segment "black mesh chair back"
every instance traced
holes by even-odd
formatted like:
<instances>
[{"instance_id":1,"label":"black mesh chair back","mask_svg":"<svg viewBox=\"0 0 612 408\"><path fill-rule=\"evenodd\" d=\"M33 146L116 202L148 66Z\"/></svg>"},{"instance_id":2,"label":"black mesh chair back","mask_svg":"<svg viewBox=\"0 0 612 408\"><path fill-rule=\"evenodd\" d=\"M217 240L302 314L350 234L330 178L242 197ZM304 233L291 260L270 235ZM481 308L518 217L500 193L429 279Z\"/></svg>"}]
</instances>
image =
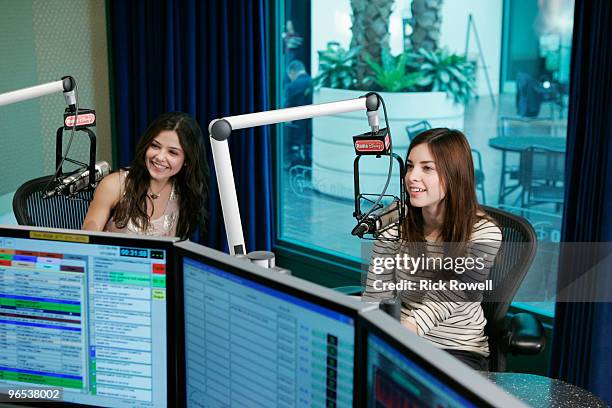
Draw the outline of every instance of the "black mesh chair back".
<instances>
[{"instance_id":1,"label":"black mesh chair back","mask_svg":"<svg viewBox=\"0 0 612 408\"><path fill-rule=\"evenodd\" d=\"M13 201L13 209L17 222L21 225L69 229L81 229L82 224L93 196L93 190L90 189L78 192L74 197L69 198L62 195L56 195L52 197L43 199L43 191L54 176L50 175L31 180L19 187L14 196Z\"/></svg>"},{"instance_id":2,"label":"black mesh chair back","mask_svg":"<svg viewBox=\"0 0 612 408\"><path fill-rule=\"evenodd\" d=\"M410 125L409 125L405 127L406 132L409 139L411 141L419 134L426 130L428 130L432 128L430 123L426 120L423 120Z\"/></svg>"},{"instance_id":3,"label":"black mesh chair back","mask_svg":"<svg viewBox=\"0 0 612 408\"><path fill-rule=\"evenodd\" d=\"M499 209L488 207L482 207L486 212L496 223L502 232L503 243L497 255L494 266L490 270L493 290L485 292L482 305L487 322L485 332L489 339L490 354L489 361L489 370L494 371L504 371L506 363L504 351L502 345L507 332L505 325L505 318L511 302L519 288L535 256L537 245L536 235L534 229L526 219Z\"/></svg>"}]
</instances>

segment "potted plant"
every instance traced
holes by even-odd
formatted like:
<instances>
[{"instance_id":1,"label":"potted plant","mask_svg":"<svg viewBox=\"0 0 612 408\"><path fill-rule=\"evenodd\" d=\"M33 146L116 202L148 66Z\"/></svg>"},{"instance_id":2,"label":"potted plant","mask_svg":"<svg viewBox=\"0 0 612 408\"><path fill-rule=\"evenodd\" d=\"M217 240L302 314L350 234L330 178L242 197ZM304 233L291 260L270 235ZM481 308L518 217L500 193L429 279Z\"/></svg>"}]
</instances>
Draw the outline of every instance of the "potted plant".
<instances>
[{"instance_id":1,"label":"potted plant","mask_svg":"<svg viewBox=\"0 0 612 408\"><path fill-rule=\"evenodd\" d=\"M404 130L406 126L422 120L427 120L433 125L463 129L464 104L471 96L474 80L474 68L461 57L436 48L439 30L441 0L429 1L413 1L413 16L416 21L432 15L432 6L438 19L428 26L423 21L418 26L438 31L425 36L417 35L411 38L413 46L419 44L424 48L394 56L390 54L388 46L388 24L393 0L376 0L376 7L368 7L369 1L352 0L353 18L351 49L343 49L337 42L330 43L325 50L319 52L319 72L315 80L314 103L323 103L356 98L370 91L378 91L385 100L392 132L394 151L401 155L405 154L409 141ZM351 136L368 131L365 112L351 112L332 116L326 116L313 119L313 166L312 179L314 187L320 192L341 198L353 199L352 190L345 187L353 184L352 166L355 159ZM362 164L366 167L360 178L363 192L379 192L387 179L388 162L384 160L375 160Z\"/></svg>"},{"instance_id":2,"label":"potted plant","mask_svg":"<svg viewBox=\"0 0 612 408\"><path fill-rule=\"evenodd\" d=\"M406 64L407 60L407 54L401 54L397 57L393 57L388 50L384 50L382 57L382 64L379 64L371 58L366 58L366 61L370 68L372 74L364 79L363 84L369 89L373 91L396 92L404 92L413 91L416 85L424 80L422 73L418 69L411 72L408 71L409 66Z\"/></svg>"},{"instance_id":3,"label":"potted plant","mask_svg":"<svg viewBox=\"0 0 612 408\"><path fill-rule=\"evenodd\" d=\"M319 61L319 74L313 80L313 85L316 89L322 86L338 89L352 89L357 81L354 63L356 57L362 47L355 47L347 51L337 42L329 42L325 50L318 51Z\"/></svg>"},{"instance_id":4,"label":"potted plant","mask_svg":"<svg viewBox=\"0 0 612 408\"><path fill-rule=\"evenodd\" d=\"M466 105L472 96L474 96L475 76L475 64L467 60L465 56L450 53L449 51L442 49L431 51L422 48L415 52L411 51L406 53L408 57L408 63L412 68L420 73L421 79L417 82L417 86L420 90L431 91L431 92L442 91L446 92L448 97L453 99L455 103Z\"/></svg>"}]
</instances>

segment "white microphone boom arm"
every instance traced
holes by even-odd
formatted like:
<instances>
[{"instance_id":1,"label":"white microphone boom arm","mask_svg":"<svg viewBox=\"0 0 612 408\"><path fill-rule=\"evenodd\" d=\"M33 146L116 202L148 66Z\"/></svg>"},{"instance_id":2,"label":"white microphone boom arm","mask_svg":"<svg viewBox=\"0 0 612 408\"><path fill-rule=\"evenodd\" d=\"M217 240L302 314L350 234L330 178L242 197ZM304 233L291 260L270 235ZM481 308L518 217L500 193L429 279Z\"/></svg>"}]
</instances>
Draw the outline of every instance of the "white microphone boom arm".
<instances>
[{"instance_id":1,"label":"white microphone boom arm","mask_svg":"<svg viewBox=\"0 0 612 408\"><path fill-rule=\"evenodd\" d=\"M69 76L65 76L60 80L9 92L0 94L0 106L7 105L47 95L58 92L63 92L67 103L73 111L76 103L74 94L75 86L75 82L73 78Z\"/></svg>"},{"instance_id":2,"label":"white microphone boom arm","mask_svg":"<svg viewBox=\"0 0 612 408\"><path fill-rule=\"evenodd\" d=\"M341 113L363 110L369 111L368 122L372 128L378 130L378 117L370 112L376 112L380 102L377 94L370 93L359 98L328 103L308 105L227 117L213 120L208 127L220 197L229 250L232 255L246 255L246 251L233 173L227 140L233 130L242 129L285 122Z\"/></svg>"}]
</instances>

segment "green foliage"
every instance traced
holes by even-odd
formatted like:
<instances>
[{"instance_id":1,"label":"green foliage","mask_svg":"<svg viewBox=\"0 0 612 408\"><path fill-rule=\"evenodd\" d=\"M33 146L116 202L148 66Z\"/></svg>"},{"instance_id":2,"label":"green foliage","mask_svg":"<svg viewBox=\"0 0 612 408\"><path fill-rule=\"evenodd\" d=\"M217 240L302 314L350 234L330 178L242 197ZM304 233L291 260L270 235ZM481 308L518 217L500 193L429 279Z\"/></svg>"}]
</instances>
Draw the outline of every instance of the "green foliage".
<instances>
[{"instance_id":1,"label":"green foliage","mask_svg":"<svg viewBox=\"0 0 612 408\"><path fill-rule=\"evenodd\" d=\"M322 86L340 89L357 89L396 92L423 91L423 92L436 91L446 92L457 103L466 104L474 94L475 78L475 64L461 55L453 54L444 49L429 51L422 49L407 52L393 57L388 50L384 50L381 56L382 64L379 64L370 57L366 55L366 61L370 70L363 83L357 83L355 69L355 63L357 55L361 50L361 46L346 50L335 42L330 42L325 50L319 52L319 75L312 81L316 89Z\"/></svg>"},{"instance_id":2,"label":"green foliage","mask_svg":"<svg viewBox=\"0 0 612 408\"><path fill-rule=\"evenodd\" d=\"M319 59L319 74L313 80L314 87L318 88L322 86L340 89L353 89L356 82L356 76L354 67L355 63L356 55L361 51L361 47L355 47L349 50L345 50L336 42L329 42L325 50L318 51Z\"/></svg>"},{"instance_id":3,"label":"green foliage","mask_svg":"<svg viewBox=\"0 0 612 408\"><path fill-rule=\"evenodd\" d=\"M369 56L366 57L366 62L372 71L372 75L367 76L364 81L365 87L373 83L380 89L372 89L375 90L394 92L402 92L414 90L415 85L419 83L422 79L422 75L418 72L408 73L406 62L407 56L404 54L394 57L385 49L382 54L382 66L376 62Z\"/></svg>"},{"instance_id":4,"label":"green foliage","mask_svg":"<svg viewBox=\"0 0 612 408\"><path fill-rule=\"evenodd\" d=\"M406 53L408 59L407 64L413 69L420 71L422 77L417 84L420 90L427 91L444 91L458 103L466 104L474 94L475 74L475 64L469 61L463 56L452 54L444 49L440 49L433 51L428 51L422 48L415 52L413 51Z\"/></svg>"}]
</instances>

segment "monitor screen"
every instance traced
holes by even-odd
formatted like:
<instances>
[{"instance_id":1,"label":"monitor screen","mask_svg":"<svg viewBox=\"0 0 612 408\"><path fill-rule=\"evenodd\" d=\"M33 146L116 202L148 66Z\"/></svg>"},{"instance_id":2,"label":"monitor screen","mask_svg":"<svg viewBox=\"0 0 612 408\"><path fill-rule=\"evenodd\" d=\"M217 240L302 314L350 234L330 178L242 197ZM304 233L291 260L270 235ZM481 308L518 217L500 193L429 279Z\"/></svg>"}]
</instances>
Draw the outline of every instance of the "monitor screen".
<instances>
[{"instance_id":1,"label":"monitor screen","mask_svg":"<svg viewBox=\"0 0 612 408\"><path fill-rule=\"evenodd\" d=\"M167 365L167 289L166 280L172 269L169 259L173 241L112 238L118 234L87 234L64 231L12 229L0 228L0 388L5 395L11 390L51 388L61 389L63 402L110 407L163 407L168 405ZM45 392L35 395L57 400L57 394Z\"/></svg>"},{"instance_id":2,"label":"monitor screen","mask_svg":"<svg viewBox=\"0 0 612 408\"><path fill-rule=\"evenodd\" d=\"M486 379L483 375L463 364L446 352L434 346L402 326L398 321L378 310L370 310L360 313L358 344L365 345L359 348L362 358L365 363L365 373L359 384L366 389L363 406L381 408L409 407L415 408L496 407L526 407L523 403L509 395Z\"/></svg>"},{"instance_id":3,"label":"monitor screen","mask_svg":"<svg viewBox=\"0 0 612 408\"><path fill-rule=\"evenodd\" d=\"M367 341L367 359L368 407L387 408L396 407L443 408L466 407L477 407L475 405L450 388L417 363L400 352L375 334L369 333Z\"/></svg>"},{"instance_id":4,"label":"monitor screen","mask_svg":"<svg viewBox=\"0 0 612 408\"><path fill-rule=\"evenodd\" d=\"M307 406L352 407L354 390L355 324L357 310L334 304L333 298L336 294L331 291L290 276L275 276L276 272L254 267L245 260L232 259L232 265L226 255L220 254L215 261L211 258L187 253L182 257L183 277L187 407L254 406ZM250 272L253 268L266 274ZM323 289L323 295L317 295L317 291Z\"/></svg>"}]
</instances>

